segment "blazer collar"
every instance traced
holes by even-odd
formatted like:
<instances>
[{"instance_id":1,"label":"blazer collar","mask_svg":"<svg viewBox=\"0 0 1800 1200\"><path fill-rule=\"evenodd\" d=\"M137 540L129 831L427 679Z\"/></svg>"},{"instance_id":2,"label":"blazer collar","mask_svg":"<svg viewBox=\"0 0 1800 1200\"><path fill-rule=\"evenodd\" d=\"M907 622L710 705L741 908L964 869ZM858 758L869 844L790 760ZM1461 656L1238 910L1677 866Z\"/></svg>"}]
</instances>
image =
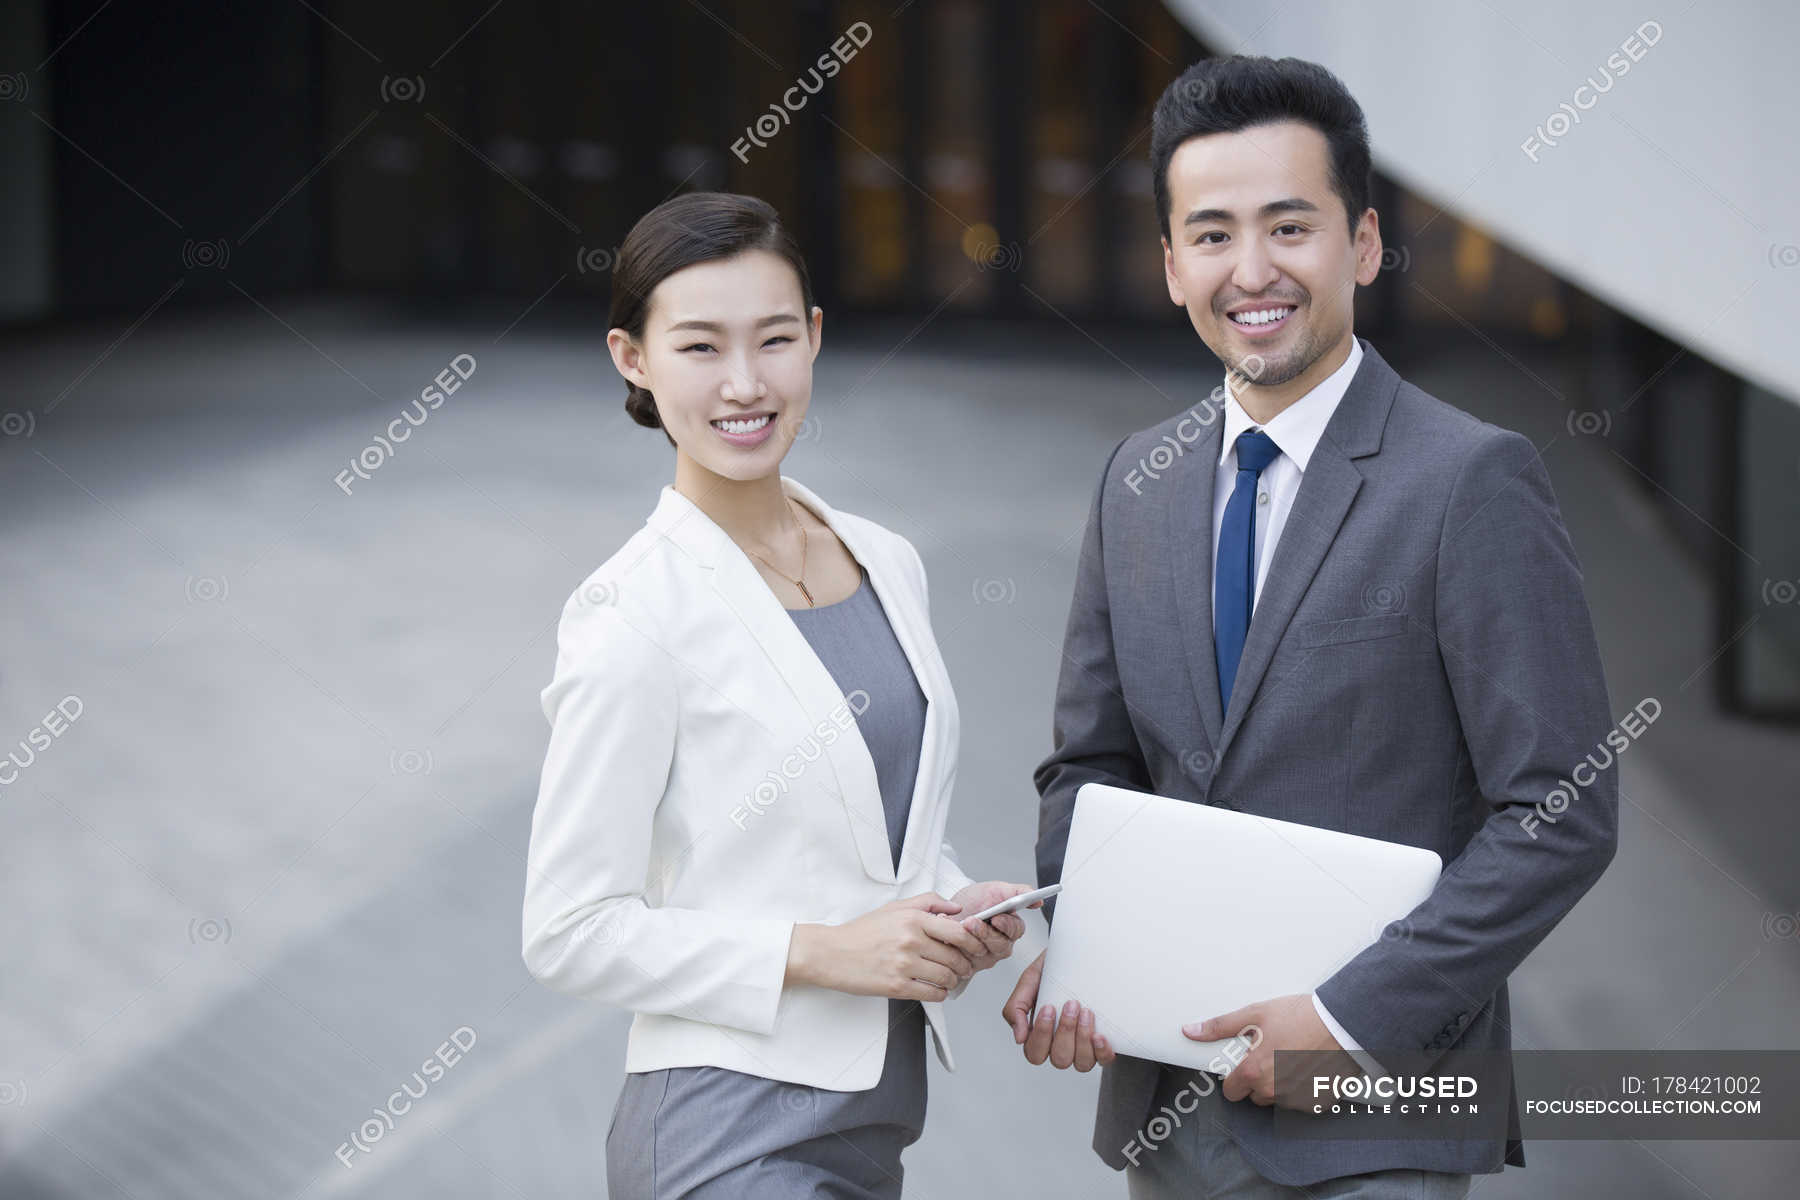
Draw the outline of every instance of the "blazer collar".
<instances>
[{"instance_id":1,"label":"blazer collar","mask_svg":"<svg viewBox=\"0 0 1800 1200\"><path fill-rule=\"evenodd\" d=\"M724 530L687 497L667 485L646 524L709 572L714 592L732 609L806 714L806 726L824 745L866 874L879 881L892 884L897 878L889 843L876 770L866 744L853 719L846 719L846 697L751 561ZM806 486L782 475L783 493L817 514L865 569L927 702L926 726L901 854L903 873L926 852L920 841L929 829L948 716L939 694L930 632L898 573L902 565Z\"/></svg>"},{"instance_id":2,"label":"blazer collar","mask_svg":"<svg viewBox=\"0 0 1800 1200\"><path fill-rule=\"evenodd\" d=\"M1184 643L1203 726L1212 744L1214 769L1242 722L1297 605L1317 571L1364 477L1352 461L1377 453L1400 378L1369 341L1356 338L1363 356L1311 454L1256 606L1240 662L1229 713L1221 711L1212 625L1211 539L1214 480L1224 450L1222 421L1215 413L1194 451L1179 458L1169 497L1170 544L1178 549L1175 569L1187 602L1178 605Z\"/></svg>"},{"instance_id":3,"label":"blazer collar","mask_svg":"<svg viewBox=\"0 0 1800 1200\"><path fill-rule=\"evenodd\" d=\"M1247 634L1228 710L1225 714L1218 754L1223 755L1246 717L1289 622L1332 545L1365 477L1353 460L1377 453L1400 378L1367 341L1360 340L1365 356L1315 450L1309 469L1304 473L1263 584Z\"/></svg>"}]
</instances>

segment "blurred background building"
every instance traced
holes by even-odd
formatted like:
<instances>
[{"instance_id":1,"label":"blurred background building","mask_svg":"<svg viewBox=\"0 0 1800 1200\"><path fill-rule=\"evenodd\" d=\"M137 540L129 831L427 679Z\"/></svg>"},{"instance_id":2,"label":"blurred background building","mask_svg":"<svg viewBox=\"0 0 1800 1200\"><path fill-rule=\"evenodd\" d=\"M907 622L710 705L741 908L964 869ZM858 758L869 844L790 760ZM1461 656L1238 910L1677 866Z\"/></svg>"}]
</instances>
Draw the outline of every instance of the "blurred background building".
<instances>
[{"instance_id":1,"label":"blurred background building","mask_svg":"<svg viewBox=\"0 0 1800 1200\"><path fill-rule=\"evenodd\" d=\"M1772 606L1754 562L1795 551L1792 512L1800 387L1793 208L1796 166L1762 119L1794 108L1787 72L1752 68L1792 11L1779 4L1738 3L1694 25L1633 19L1622 3L1560 11L1389 5L1366 8L1129 0L917 0L899 3L384 6L348 13L330 5L120 7L54 3L9 6L4 234L10 244L0 310L19 323L235 302L234 283L256 294L385 295L423 312L475 295L605 301L609 255L637 216L680 188L745 190L771 201L801 233L822 301L831 314L996 317L1179 327L1162 293L1148 158L1149 113L1163 86L1194 58L1258 38L1336 68L1371 116L1388 271L1359 297L1359 333L1426 346L1474 325L1495 342L1554 346L1581 359L1582 394L1571 398L1571 431L1606 435L1713 578L1716 628L1737 638L1714 675L1722 702L1745 715L1800 715L1800 606ZM860 23L868 42L758 150L743 139L819 52ZM1653 119L1601 101L1564 146L1517 149L1589 80ZM1718 72L1670 87L1665 35ZM1531 48L1516 59L1482 56L1486 26L1499 24ZM1492 100L1507 87L1543 97L1535 126ZM1668 125L1704 109L1759 114L1754 120Z\"/></svg>"}]
</instances>

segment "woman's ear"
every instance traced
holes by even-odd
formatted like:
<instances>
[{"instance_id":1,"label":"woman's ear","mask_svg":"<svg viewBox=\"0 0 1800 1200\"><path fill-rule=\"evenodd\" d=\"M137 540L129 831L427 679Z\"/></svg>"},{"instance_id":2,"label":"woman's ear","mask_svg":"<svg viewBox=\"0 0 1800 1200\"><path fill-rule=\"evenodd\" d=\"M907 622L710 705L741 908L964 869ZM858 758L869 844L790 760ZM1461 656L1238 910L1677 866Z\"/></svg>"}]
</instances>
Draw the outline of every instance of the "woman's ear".
<instances>
[{"instance_id":1,"label":"woman's ear","mask_svg":"<svg viewBox=\"0 0 1800 1200\"><path fill-rule=\"evenodd\" d=\"M811 358L815 359L821 347L823 309L815 305L810 313L808 333L811 350Z\"/></svg>"},{"instance_id":2,"label":"woman's ear","mask_svg":"<svg viewBox=\"0 0 1800 1200\"><path fill-rule=\"evenodd\" d=\"M643 350L626 330L616 327L608 331L607 342L609 352L616 369L633 386L649 389L648 377L643 368Z\"/></svg>"}]
</instances>

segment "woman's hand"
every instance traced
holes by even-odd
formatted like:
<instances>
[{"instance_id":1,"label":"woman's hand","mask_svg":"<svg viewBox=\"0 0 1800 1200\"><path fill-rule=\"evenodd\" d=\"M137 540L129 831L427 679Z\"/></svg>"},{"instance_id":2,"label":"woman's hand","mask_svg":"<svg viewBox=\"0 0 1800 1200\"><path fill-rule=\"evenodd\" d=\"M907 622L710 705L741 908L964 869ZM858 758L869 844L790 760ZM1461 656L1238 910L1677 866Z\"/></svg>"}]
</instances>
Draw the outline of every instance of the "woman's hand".
<instances>
[{"instance_id":1,"label":"woman's hand","mask_svg":"<svg viewBox=\"0 0 1800 1200\"><path fill-rule=\"evenodd\" d=\"M983 942L983 952L973 960L976 971L986 970L1011 954L1014 942L1023 936L1026 927L1022 917L1008 912L986 921L974 919L973 915L962 918L961 925ZM964 912L972 914L1033 889L1031 885L996 881L969 884L953 896L953 902L960 904ZM1044 902L1040 899L1028 907L1040 908Z\"/></svg>"},{"instance_id":2,"label":"woman's hand","mask_svg":"<svg viewBox=\"0 0 1800 1200\"><path fill-rule=\"evenodd\" d=\"M986 948L977 937L952 918L963 906L929 892L892 902L842 925L796 924L791 940L785 983L805 983L848 993L903 999L942 1001L959 982L970 977Z\"/></svg>"}]
</instances>

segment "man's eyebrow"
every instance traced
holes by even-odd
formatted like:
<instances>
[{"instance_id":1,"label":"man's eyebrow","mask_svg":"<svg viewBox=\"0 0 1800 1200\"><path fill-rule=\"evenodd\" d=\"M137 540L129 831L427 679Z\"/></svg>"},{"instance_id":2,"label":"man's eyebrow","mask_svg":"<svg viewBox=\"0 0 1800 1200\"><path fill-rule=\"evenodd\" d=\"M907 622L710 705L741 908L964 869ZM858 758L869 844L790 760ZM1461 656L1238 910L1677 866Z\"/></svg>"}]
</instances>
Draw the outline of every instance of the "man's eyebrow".
<instances>
[{"instance_id":1,"label":"man's eyebrow","mask_svg":"<svg viewBox=\"0 0 1800 1200\"><path fill-rule=\"evenodd\" d=\"M714 322L694 319L680 322L669 326L670 331L691 329L717 333L723 333L723 326ZM756 323L755 328L760 329L774 325L792 322L796 324L800 323L800 318L792 313L781 313L763 317Z\"/></svg>"},{"instance_id":2,"label":"man's eyebrow","mask_svg":"<svg viewBox=\"0 0 1800 1200\"><path fill-rule=\"evenodd\" d=\"M1294 212L1317 213L1321 210L1310 201L1299 197L1289 197L1264 204L1257 212L1258 216L1265 218L1284 213ZM1236 218L1229 210L1211 208L1191 211L1185 219L1184 226L1211 222L1230 223Z\"/></svg>"}]
</instances>

